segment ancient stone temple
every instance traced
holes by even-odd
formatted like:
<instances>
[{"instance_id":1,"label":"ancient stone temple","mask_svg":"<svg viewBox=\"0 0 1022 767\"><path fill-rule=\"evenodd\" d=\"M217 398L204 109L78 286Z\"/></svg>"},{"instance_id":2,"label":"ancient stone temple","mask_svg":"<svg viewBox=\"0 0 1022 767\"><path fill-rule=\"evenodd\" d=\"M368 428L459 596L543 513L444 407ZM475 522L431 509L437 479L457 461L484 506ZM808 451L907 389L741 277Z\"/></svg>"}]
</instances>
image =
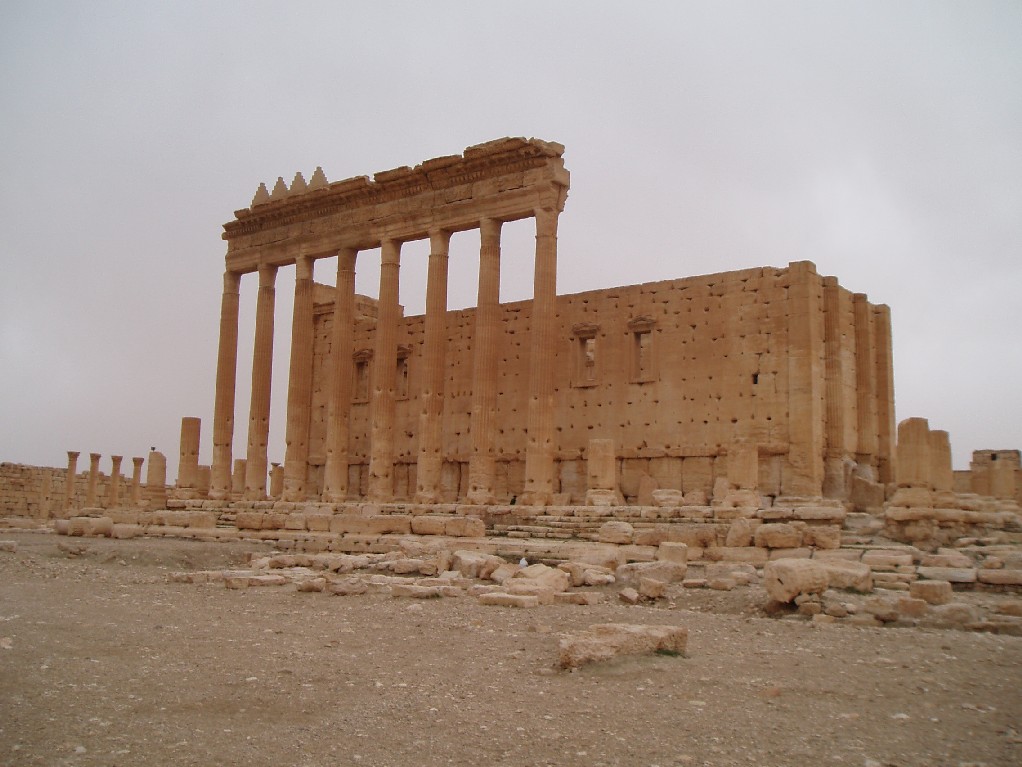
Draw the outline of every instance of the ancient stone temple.
<instances>
[{"instance_id":1,"label":"ancient stone temple","mask_svg":"<svg viewBox=\"0 0 1022 767\"><path fill-rule=\"evenodd\" d=\"M217 372L210 498L266 499L275 276L280 266L296 265L282 500L404 500L422 503L584 504L594 490L609 492L612 502L646 503L653 490L673 490L694 502L740 497L852 497L891 481L895 434L889 309L842 288L807 262L567 295L556 294L557 224L570 182L559 144L531 139L503 139L420 164L329 184L319 168L307 184L299 173L289 189L280 179L271 192L261 185L252 204L224 227L227 250ZM500 304L501 224L525 217L537 223L533 300ZM239 286L245 274L259 275L247 447L234 443ZM447 311L449 239L469 229L480 229L479 296L475 309ZM426 238L430 246L425 316L404 316L397 293L402 244ZM382 258L378 301L354 293L354 275L360 252L378 248ZM587 465L594 440L611 447L614 475L595 488ZM312 261L337 256L336 286L313 284ZM197 454L197 429L189 444L181 456ZM194 486L194 458L186 469L188 487Z\"/></svg>"}]
</instances>

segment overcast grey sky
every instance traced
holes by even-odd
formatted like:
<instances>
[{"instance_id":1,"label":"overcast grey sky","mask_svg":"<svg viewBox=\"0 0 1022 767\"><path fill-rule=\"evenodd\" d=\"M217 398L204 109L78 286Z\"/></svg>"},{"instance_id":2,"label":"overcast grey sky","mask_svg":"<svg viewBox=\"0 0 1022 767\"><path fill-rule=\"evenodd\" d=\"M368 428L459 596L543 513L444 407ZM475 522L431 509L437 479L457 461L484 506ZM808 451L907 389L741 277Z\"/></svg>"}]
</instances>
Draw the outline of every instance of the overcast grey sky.
<instances>
[{"instance_id":1,"label":"overcast grey sky","mask_svg":"<svg viewBox=\"0 0 1022 767\"><path fill-rule=\"evenodd\" d=\"M964 468L975 448L1022 448L1022 351L1022 11L1020 2L528 2L189 2L0 0L0 460L61 466L67 449L108 454L143 455L152 444L167 454L175 477L180 416L203 418L201 459L209 461L224 242L220 226L249 204L258 184L322 167L331 181L422 161L503 135L534 137L562 142L573 185L559 228L559 293L806 260L848 288L892 307L897 417L922 416L951 433L956 468ZM271 460L282 460L293 268L278 275ZM532 222L505 230L503 301L531 294ZM243 278L235 445L245 445L256 279ZM452 239L452 307L474 304L478 233ZM411 313L424 305L425 243L403 249L401 299ZM358 288L375 295L373 256L360 256ZM316 280L333 283L333 263L319 262Z\"/></svg>"}]
</instances>

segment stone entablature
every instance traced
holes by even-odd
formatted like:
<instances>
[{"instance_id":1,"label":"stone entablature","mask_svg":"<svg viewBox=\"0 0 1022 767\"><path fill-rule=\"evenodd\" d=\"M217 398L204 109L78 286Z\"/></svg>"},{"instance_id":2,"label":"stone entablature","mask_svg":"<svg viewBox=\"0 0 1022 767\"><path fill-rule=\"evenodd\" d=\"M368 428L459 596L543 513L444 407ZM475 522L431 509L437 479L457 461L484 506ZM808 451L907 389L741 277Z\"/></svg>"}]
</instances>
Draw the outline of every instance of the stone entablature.
<instances>
[{"instance_id":1,"label":"stone entablature","mask_svg":"<svg viewBox=\"0 0 1022 767\"><path fill-rule=\"evenodd\" d=\"M227 270L239 273L255 271L264 263L278 266L294 263L299 253L333 255L340 247L355 247L362 250L378 247L387 239L403 242L427 238L430 232L441 229L451 233L477 228L483 218L506 222L532 217L537 209L563 210L570 179L562 161L563 145L536 139L506 138L467 148L462 154L432 159L411 168L406 166L374 174L372 181L366 175L328 184L306 186L298 173L290 191L279 178L274 196L258 195L250 208L235 211L236 219L224 225L223 239L228 240Z\"/></svg>"}]
</instances>

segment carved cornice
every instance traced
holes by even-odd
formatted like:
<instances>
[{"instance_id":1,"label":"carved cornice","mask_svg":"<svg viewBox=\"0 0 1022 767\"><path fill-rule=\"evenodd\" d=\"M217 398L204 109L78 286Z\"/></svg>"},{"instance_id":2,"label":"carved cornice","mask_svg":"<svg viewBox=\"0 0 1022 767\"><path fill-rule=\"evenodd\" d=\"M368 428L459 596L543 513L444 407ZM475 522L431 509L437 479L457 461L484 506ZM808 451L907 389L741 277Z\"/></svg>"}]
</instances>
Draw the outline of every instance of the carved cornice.
<instances>
[{"instance_id":1,"label":"carved cornice","mask_svg":"<svg viewBox=\"0 0 1022 767\"><path fill-rule=\"evenodd\" d=\"M281 198L277 193L268 197L260 192L251 207L235 211L235 220L224 224L223 239L227 240L329 217L399 201L446 192L441 198L440 204L473 198L472 188L463 191L464 198L457 198L457 188L510 176L507 189L525 185L524 180L512 178L528 171L550 167L563 170L563 145L536 139L507 138L467 148L462 155L438 158L426 161L414 168L403 167L376 173L373 179L361 176L317 187L296 184L296 190ZM567 187L565 173L560 185Z\"/></svg>"}]
</instances>

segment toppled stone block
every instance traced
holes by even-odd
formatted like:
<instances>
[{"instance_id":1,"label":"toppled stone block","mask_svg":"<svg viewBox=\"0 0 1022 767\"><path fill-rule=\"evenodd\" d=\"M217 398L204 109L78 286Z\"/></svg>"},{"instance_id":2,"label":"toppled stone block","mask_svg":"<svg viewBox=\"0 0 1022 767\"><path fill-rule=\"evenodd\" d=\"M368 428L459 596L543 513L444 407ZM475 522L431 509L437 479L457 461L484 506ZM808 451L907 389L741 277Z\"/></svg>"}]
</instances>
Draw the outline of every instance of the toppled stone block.
<instances>
[{"instance_id":1,"label":"toppled stone block","mask_svg":"<svg viewBox=\"0 0 1022 767\"><path fill-rule=\"evenodd\" d=\"M838 559L814 559L813 561L820 564L826 571L830 588L839 589L847 589L865 593L872 592L874 588L873 577L871 569L867 564Z\"/></svg>"},{"instance_id":2,"label":"toppled stone block","mask_svg":"<svg viewBox=\"0 0 1022 767\"><path fill-rule=\"evenodd\" d=\"M391 595L396 598L417 598L421 599L430 598L439 598L442 594L439 586L427 586L412 584L396 584L391 587Z\"/></svg>"},{"instance_id":3,"label":"toppled stone block","mask_svg":"<svg viewBox=\"0 0 1022 767\"><path fill-rule=\"evenodd\" d=\"M810 546L819 549L834 550L839 549L841 544L841 529L835 526L829 526L809 525L803 532L803 545Z\"/></svg>"},{"instance_id":4,"label":"toppled stone block","mask_svg":"<svg viewBox=\"0 0 1022 767\"><path fill-rule=\"evenodd\" d=\"M619 592L619 599L627 604L634 605L638 603L641 597L636 589L630 587L626 587Z\"/></svg>"},{"instance_id":5,"label":"toppled stone block","mask_svg":"<svg viewBox=\"0 0 1022 767\"><path fill-rule=\"evenodd\" d=\"M566 591L569 587L571 580L569 574L558 568L553 568L537 563L524 568L515 573L510 582L514 582L525 579L537 585L554 593Z\"/></svg>"},{"instance_id":6,"label":"toppled stone block","mask_svg":"<svg viewBox=\"0 0 1022 767\"><path fill-rule=\"evenodd\" d=\"M686 628L662 625L597 624L580 634L561 639L559 645L559 661L561 668L567 669L580 667L589 663L605 661L618 656L662 653L678 655L686 651L688 633Z\"/></svg>"},{"instance_id":7,"label":"toppled stone block","mask_svg":"<svg viewBox=\"0 0 1022 767\"><path fill-rule=\"evenodd\" d=\"M938 605L950 603L953 598L953 589L951 583L947 581L933 580L922 580L909 583L909 594L914 598L923 600L932 605Z\"/></svg>"},{"instance_id":8,"label":"toppled stone block","mask_svg":"<svg viewBox=\"0 0 1022 767\"><path fill-rule=\"evenodd\" d=\"M329 587L330 592L336 595L343 596L351 596L364 594L368 590L368 586L362 579L356 578L346 578L333 582Z\"/></svg>"},{"instance_id":9,"label":"toppled stone block","mask_svg":"<svg viewBox=\"0 0 1022 767\"><path fill-rule=\"evenodd\" d=\"M558 604L568 604L586 606L596 605L602 602L604 598L604 594L597 592L590 592L572 591L570 592L561 592L554 594L554 601Z\"/></svg>"},{"instance_id":10,"label":"toppled stone block","mask_svg":"<svg viewBox=\"0 0 1022 767\"><path fill-rule=\"evenodd\" d=\"M983 569L978 572L978 581L983 584L1013 586L1022 586L1022 570L1018 569Z\"/></svg>"},{"instance_id":11,"label":"toppled stone block","mask_svg":"<svg viewBox=\"0 0 1022 767\"><path fill-rule=\"evenodd\" d=\"M506 562L499 557L479 552L466 550L458 550L452 554L451 569L458 571L466 578L486 579L499 567Z\"/></svg>"},{"instance_id":12,"label":"toppled stone block","mask_svg":"<svg viewBox=\"0 0 1022 767\"><path fill-rule=\"evenodd\" d=\"M325 578L321 577L311 578L299 581L296 586L297 592L304 593L313 593L322 592L325 590L327 582Z\"/></svg>"},{"instance_id":13,"label":"toppled stone block","mask_svg":"<svg viewBox=\"0 0 1022 767\"><path fill-rule=\"evenodd\" d=\"M861 562L868 565L875 570L893 570L900 566L913 566L913 555L910 553L906 553L894 551L872 550L864 553L861 558Z\"/></svg>"},{"instance_id":14,"label":"toppled stone block","mask_svg":"<svg viewBox=\"0 0 1022 767\"><path fill-rule=\"evenodd\" d=\"M650 578L669 583L684 581L688 564L666 561L644 563L632 563L621 566L615 572L615 577L620 581L628 583L637 583L640 578Z\"/></svg>"},{"instance_id":15,"label":"toppled stone block","mask_svg":"<svg viewBox=\"0 0 1022 767\"><path fill-rule=\"evenodd\" d=\"M638 592L642 598L653 600L665 598L668 584L666 582L653 578L639 577Z\"/></svg>"},{"instance_id":16,"label":"toppled stone block","mask_svg":"<svg viewBox=\"0 0 1022 767\"><path fill-rule=\"evenodd\" d=\"M530 595L511 594L504 592L491 592L480 594L478 598L479 603L483 605L525 608L537 607L539 603L538 597Z\"/></svg>"},{"instance_id":17,"label":"toppled stone block","mask_svg":"<svg viewBox=\"0 0 1022 767\"><path fill-rule=\"evenodd\" d=\"M828 572L825 566L818 561L803 559L782 559L769 562L764 569L764 585L770 597L778 602L789 603L801 594L821 593L827 589L829 582Z\"/></svg>"},{"instance_id":18,"label":"toppled stone block","mask_svg":"<svg viewBox=\"0 0 1022 767\"><path fill-rule=\"evenodd\" d=\"M2 540L0 543L0 552L13 553L17 553L18 545L16 541L10 540Z\"/></svg>"},{"instance_id":19,"label":"toppled stone block","mask_svg":"<svg viewBox=\"0 0 1022 767\"><path fill-rule=\"evenodd\" d=\"M634 535L634 529L632 525L626 522L613 520L604 523L599 529L598 534L599 541L603 543L620 544L632 544Z\"/></svg>"},{"instance_id":20,"label":"toppled stone block","mask_svg":"<svg viewBox=\"0 0 1022 767\"><path fill-rule=\"evenodd\" d=\"M929 580L943 580L952 583L959 583L963 584L974 583L977 581L977 570L970 568L959 568L925 567L917 567L918 575L922 578Z\"/></svg>"}]
</instances>

